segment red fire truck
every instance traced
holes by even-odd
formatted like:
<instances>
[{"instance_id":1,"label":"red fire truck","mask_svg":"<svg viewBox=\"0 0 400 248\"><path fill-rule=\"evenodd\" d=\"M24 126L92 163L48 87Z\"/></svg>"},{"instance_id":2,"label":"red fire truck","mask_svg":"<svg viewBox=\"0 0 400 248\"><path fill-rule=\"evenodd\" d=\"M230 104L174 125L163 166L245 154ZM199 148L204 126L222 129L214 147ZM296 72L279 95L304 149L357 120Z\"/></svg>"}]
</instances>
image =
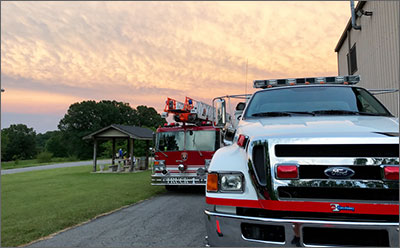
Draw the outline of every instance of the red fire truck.
<instances>
[{"instance_id":1,"label":"red fire truck","mask_svg":"<svg viewBox=\"0 0 400 248\"><path fill-rule=\"evenodd\" d=\"M170 98L167 99L163 115L166 119L170 113L176 122L167 124L163 127L159 127L156 132L155 155L155 159L152 176L152 185L164 185L167 190L174 190L180 185L206 185L206 174L212 157L215 152L221 145L221 137L220 130L212 126L212 119L215 111L213 107L202 102L186 97L185 102L183 103Z\"/></svg>"}]
</instances>

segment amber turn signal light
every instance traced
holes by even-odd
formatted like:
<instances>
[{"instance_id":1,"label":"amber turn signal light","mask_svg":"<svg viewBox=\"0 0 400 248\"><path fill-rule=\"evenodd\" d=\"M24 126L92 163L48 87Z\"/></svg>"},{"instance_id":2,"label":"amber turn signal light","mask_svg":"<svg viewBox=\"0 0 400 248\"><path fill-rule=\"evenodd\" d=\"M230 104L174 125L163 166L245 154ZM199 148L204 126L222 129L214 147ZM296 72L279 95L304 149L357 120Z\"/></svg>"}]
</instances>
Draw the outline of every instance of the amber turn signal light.
<instances>
[{"instance_id":1,"label":"amber turn signal light","mask_svg":"<svg viewBox=\"0 0 400 248\"><path fill-rule=\"evenodd\" d=\"M218 190L218 174L216 173L209 173L207 176L207 191L210 192L217 192Z\"/></svg>"}]
</instances>

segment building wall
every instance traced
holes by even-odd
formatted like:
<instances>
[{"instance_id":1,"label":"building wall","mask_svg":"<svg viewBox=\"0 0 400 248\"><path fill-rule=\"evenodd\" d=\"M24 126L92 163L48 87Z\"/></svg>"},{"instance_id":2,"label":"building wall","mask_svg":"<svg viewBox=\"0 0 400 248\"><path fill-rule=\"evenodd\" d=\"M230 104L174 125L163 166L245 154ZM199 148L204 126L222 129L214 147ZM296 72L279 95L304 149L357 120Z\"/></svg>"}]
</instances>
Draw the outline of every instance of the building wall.
<instances>
[{"instance_id":1,"label":"building wall","mask_svg":"<svg viewBox=\"0 0 400 248\"><path fill-rule=\"evenodd\" d=\"M400 16L400 1L367 1L363 9L366 11L372 11L374 15L370 16L363 15L361 18L357 18L357 24L361 26L361 30L356 30L352 29L338 52L338 65L339 75L349 75L346 56L349 51L349 35L351 47L356 43L356 50L358 71L353 74L361 74L361 80L359 86L369 89L399 89L400 78L400 74L399 70L400 66L399 60L400 54L399 42ZM375 96L395 115L399 117L399 92Z\"/></svg>"}]
</instances>

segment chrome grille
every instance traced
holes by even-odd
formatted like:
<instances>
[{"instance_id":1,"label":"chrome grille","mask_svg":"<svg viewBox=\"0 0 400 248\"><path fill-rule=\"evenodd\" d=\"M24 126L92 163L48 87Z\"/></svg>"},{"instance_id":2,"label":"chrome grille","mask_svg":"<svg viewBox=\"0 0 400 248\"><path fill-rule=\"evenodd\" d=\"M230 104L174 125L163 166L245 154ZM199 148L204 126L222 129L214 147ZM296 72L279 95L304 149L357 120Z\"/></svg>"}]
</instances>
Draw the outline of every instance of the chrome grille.
<instances>
[{"instance_id":1,"label":"chrome grille","mask_svg":"<svg viewBox=\"0 0 400 248\"><path fill-rule=\"evenodd\" d=\"M383 165L399 165L399 148L398 139L392 138L355 137L349 138L331 137L322 139L321 137L279 138L258 137L250 141L249 152L250 165L249 169L250 175L255 174L259 179L266 175L266 181L264 185L254 178L253 182L261 199L281 200L318 201L335 201L369 203L397 203L399 199L399 182L394 180L390 181L383 178ZM277 179L277 166L286 164L293 164L298 165L299 178L290 179ZM345 167L353 170L354 174L348 177L332 178L328 170L337 167Z\"/></svg>"},{"instance_id":2,"label":"chrome grille","mask_svg":"<svg viewBox=\"0 0 400 248\"><path fill-rule=\"evenodd\" d=\"M399 189L385 189L363 188L338 188L316 187L278 187L278 193L280 199L310 199L333 200L358 200L365 201L363 200L384 201L399 201Z\"/></svg>"},{"instance_id":3,"label":"chrome grille","mask_svg":"<svg viewBox=\"0 0 400 248\"><path fill-rule=\"evenodd\" d=\"M324 172L326 169L334 167L339 167L339 166L343 167L343 165L332 166L320 165L299 165L299 179L330 179ZM344 166L351 169L356 173L350 179L357 180L382 180L381 172L381 168L378 166Z\"/></svg>"}]
</instances>

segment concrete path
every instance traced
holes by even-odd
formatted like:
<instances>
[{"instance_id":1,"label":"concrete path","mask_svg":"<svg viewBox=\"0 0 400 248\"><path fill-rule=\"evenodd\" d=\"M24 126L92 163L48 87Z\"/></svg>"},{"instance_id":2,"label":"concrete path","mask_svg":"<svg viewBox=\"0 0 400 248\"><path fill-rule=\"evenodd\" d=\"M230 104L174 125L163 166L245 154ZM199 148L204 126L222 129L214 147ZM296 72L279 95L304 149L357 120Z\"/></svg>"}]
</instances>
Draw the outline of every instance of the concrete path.
<instances>
[{"instance_id":1,"label":"concrete path","mask_svg":"<svg viewBox=\"0 0 400 248\"><path fill-rule=\"evenodd\" d=\"M204 210L206 206L203 187L202 189L174 192L170 192L123 209L109 215L100 217L90 222L60 233L48 239L36 242L27 247L51 247L55 248L62 247L204 247L206 231L205 228L205 217Z\"/></svg>"},{"instance_id":2,"label":"concrete path","mask_svg":"<svg viewBox=\"0 0 400 248\"><path fill-rule=\"evenodd\" d=\"M94 163L91 161L80 161L76 162L73 162L61 163L46 165L30 167L13 169L1 170L1 175L11 174L25 172L29 171L44 170L59 168L71 167L87 165L91 165ZM111 164L111 159L107 159L105 160L99 160L97 161L97 165L104 164Z\"/></svg>"}]
</instances>

